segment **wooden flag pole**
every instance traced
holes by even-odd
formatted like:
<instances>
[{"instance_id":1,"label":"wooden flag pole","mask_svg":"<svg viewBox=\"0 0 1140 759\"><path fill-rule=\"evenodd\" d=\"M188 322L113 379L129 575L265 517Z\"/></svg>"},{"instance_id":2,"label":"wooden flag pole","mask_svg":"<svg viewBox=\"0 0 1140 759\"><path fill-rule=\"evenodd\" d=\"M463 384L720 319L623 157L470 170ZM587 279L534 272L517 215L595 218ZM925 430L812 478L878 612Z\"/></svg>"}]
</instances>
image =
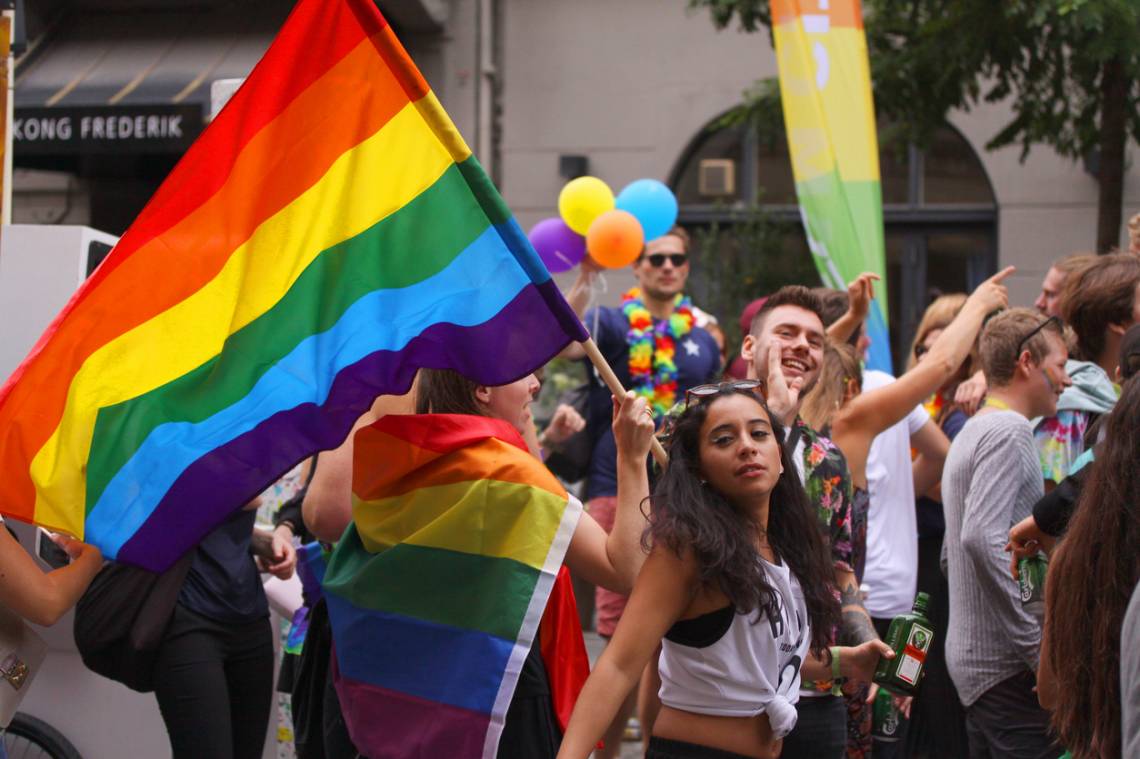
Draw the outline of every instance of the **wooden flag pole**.
<instances>
[{"instance_id":1,"label":"wooden flag pole","mask_svg":"<svg viewBox=\"0 0 1140 759\"><path fill-rule=\"evenodd\" d=\"M603 380L615 397L624 398L626 391L620 381L591 337L580 343ZM658 464L663 467L668 463L668 455L658 439L654 437L651 444L651 451Z\"/></svg>"}]
</instances>

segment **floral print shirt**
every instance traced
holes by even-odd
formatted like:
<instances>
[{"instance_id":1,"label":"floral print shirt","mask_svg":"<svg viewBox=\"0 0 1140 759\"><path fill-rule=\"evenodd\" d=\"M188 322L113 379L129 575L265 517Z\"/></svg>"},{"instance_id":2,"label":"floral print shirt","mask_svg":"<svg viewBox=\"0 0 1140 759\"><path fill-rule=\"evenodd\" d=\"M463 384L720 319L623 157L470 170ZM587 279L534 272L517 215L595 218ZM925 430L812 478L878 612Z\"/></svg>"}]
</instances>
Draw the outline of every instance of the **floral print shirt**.
<instances>
[{"instance_id":1,"label":"floral print shirt","mask_svg":"<svg viewBox=\"0 0 1140 759\"><path fill-rule=\"evenodd\" d=\"M798 429L802 442L803 482L810 502L816 512L821 524L827 528L829 547L836 570L853 572L854 560L852 525L852 484L846 460L839 448L828 438L813 429L797 417L793 425L793 435ZM832 681L802 682L802 690L826 693L832 689ZM838 628L832 631L831 641L837 640ZM834 589L835 595L839 598L838 589Z\"/></svg>"},{"instance_id":2,"label":"floral print shirt","mask_svg":"<svg viewBox=\"0 0 1140 759\"><path fill-rule=\"evenodd\" d=\"M816 510L820 523L828 528L829 546L836 569L843 571L852 571L854 566L851 504L852 500L852 484L846 460L843 454L831 440L810 427L801 419L797 417L792 428L801 432L803 445L803 481L810 502Z\"/></svg>"}]
</instances>

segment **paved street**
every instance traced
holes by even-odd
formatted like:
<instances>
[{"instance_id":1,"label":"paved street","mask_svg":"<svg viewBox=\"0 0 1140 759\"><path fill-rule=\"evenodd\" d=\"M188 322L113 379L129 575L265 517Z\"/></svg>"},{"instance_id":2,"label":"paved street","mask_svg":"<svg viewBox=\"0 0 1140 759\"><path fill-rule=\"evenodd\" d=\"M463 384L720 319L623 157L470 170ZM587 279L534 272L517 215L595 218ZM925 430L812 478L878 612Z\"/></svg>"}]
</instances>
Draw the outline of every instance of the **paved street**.
<instances>
[{"instance_id":1,"label":"paved street","mask_svg":"<svg viewBox=\"0 0 1140 759\"><path fill-rule=\"evenodd\" d=\"M596 633L590 632L585 632L584 635L587 649L592 666L597 659L604 647L604 642ZM642 755L641 746L640 742L624 742L622 748L620 759L639 759Z\"/></svg>"}]
</instances>

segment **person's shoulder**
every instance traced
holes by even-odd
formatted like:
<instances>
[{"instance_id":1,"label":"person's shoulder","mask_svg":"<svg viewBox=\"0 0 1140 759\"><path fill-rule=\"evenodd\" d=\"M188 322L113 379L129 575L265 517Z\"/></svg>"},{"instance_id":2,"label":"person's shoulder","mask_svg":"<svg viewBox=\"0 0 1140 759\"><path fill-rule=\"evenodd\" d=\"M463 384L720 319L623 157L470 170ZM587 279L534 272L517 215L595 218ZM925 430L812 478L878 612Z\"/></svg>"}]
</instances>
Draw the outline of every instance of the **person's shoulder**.
<instances>
[{"instance_id":1,"label":"person's shoulder","mask_svg":"<svg viewBox=\"0 0 1140 759\"><path fill-rule=\"evenodd\" d=\"M970 418L961 408L955 408L947 414L941 423L941 429L948 438L952 440L959 434Z\"/></svg>"},{"instance_id":2,"label":"person's shoulder","mask_svg":"<svg viewBox=\"0 0 1140 759\"><path fill-rule=\"evenodd\" d=\"M708 331L701 327L694 326L686 335L677 340L676 357L698 361L707 361L711 364L719 367L720 359L720 347L715 338Z\"/></svg>"},{"instance_id":3,"label":"person's shoulder","mask_svg":"<svg viewBox=\"0 0 1140 759\"><path fill-rule=\"evenodd\" d=\"M1036 451L1033 428L1028 419L1016 412L1007 410L996 410L989 413L976 415L967 421L958 436L965 436L967 440L973 438L972 444L987 452L994 451L1010 455L1020 447Z\"/></svg>"},{"instance_id":4,"label":"person's shoulder","mask_svg":"<svg viewBox=\"0 0 1140 759\"><path fill-rule=\"evenodd\" d=\"M619 306L595 306L586 311L583 320L588 329L596 319L602 325L609 326L617 322L627 322L623 308Z\"/></svg>"},{"instance_id":5,"label":"person's shoulder","mask_svg":"<svg viewBox=\"0 0 1140 759\"><path fill-rule=\"evenodd\" d=\"M862 378L863 390L868 391L894 383L897 379L892 375L884 371L873 369L864 369Z\"/></svg>"},{"instance_id":6,"label":"person's shoulder","mask_svg":"<svg viewBox=\"0 0 1140 759\"><path fill-rule=\"evenodd\" d=\"M811 427L802 418L797 416L793 423L793 429L798 429L803 436L805 443L805 455L810 456L813 448L817 453L821 452L826 454L827 458L846 466L846 459L841 449L826 434Z\"/></svg>"},{"instance_id":7,"label":"person's shoulder","mask_svg":"<svg viewBox=\"0 0 1140 759\"><path fill-rule=\"evenodd\" d=\"M595 341L602 348L603 352L620 350L624 346L628 329L628 321L621 307L597 306L587 311L583 317L582 322Z\"/></svg>"}]
</instances>

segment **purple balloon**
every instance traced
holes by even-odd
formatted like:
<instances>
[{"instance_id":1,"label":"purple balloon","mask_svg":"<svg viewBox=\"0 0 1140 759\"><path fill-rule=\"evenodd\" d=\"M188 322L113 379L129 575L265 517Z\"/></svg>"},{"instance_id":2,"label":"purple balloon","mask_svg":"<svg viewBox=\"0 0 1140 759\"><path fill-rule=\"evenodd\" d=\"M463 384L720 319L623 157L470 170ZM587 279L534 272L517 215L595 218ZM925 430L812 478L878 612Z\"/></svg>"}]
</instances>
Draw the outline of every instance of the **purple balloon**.
<instances>
[{"instance_id":1,"label":"purple balloon","mask_svg":"<svg viewBox=\"0 0 1140 759\"><path fill-rule=\"evenodd\" d=\"M567 271L578 265L585 255L586 249L585 238L568 227L561 218L554 217L545 219L537 223L530 231L528 237L543 262L552 274Z\"/></svg>"}]
</instances>

